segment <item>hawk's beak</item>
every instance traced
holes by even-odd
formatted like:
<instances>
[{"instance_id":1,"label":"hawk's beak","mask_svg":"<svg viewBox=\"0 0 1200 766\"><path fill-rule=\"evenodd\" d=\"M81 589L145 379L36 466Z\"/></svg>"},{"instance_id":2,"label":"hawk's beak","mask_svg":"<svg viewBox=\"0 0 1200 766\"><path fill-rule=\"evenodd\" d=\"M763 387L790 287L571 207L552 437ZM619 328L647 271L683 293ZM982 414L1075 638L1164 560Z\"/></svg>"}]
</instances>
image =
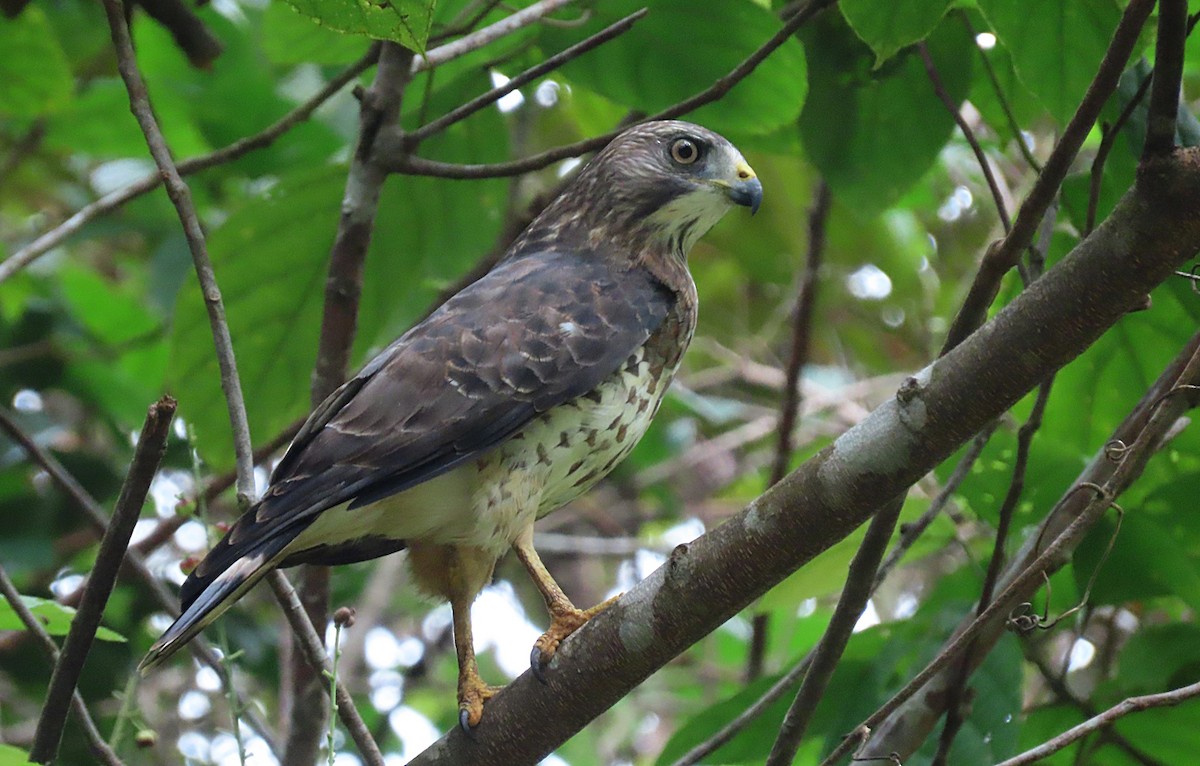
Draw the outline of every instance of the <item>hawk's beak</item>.
<instances>
[{"instance_id":1,"label":"hawk's beak","mask_svg":"<svg viewBox=\"0 0 1200 766\"><path fill-rule=\"evenodd\" d=\"M736 204L749 207L752 214L756 213L762 201L763 191L762 185L753 170L748 164L743 161L738 163L736 168L738 180L728 186L727 191L728 198Z\"/></svg>"}]
</instances>

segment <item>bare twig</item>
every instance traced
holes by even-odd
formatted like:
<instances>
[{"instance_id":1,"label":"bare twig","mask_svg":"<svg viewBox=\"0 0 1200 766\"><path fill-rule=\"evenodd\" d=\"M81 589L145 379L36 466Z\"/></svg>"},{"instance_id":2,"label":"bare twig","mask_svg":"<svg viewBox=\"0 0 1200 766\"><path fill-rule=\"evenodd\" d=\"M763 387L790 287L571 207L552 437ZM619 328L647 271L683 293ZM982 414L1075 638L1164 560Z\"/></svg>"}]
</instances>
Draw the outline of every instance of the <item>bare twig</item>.
<instances>
[{"instance_id":1,"label":"bare twig","mask_svg":"<svg viewBox=\"0 0 1200 766\"><path fill-rule=\"evenodd\" d=\"M373 64L378 58L377 43L359 60L335 76L313 96L258 133L240 139L211 153L180 161L176 167L180 175L184 176L234 161L252 151L268 147L292 128L309 119L316 110ZM85 206L54 228L48 231L0 263L0 283L59 245L93 219L116 209L128 202L157 188L163 181L162 173L154 172Z\"/></svg>"},{"instance_id":2,"label":"bare twig","mask_svg":"<svg viewBox=\"0 0 1200 766\"><path fill-rule=\"evenodd\" d=\"M414 145L477 112L511 92L626 32L649 11L644 8L627 16L593 35L511 78L505 83L473 99L425 125L407 134L407 140Z\"/></svg>"},{"instance_id":3,"label":"bare twig","mask_svg":"<svg viewBox=\"0 0 1200 766\"><path fill-rule=\"evenodd\" d=\"M274 570L266 577L293 631L299 639L304 655L320 677L328 678L333 675L323 642L306 615L304 607L294 589L281 571ZM382 754L358 712L352 698L340 681L336 685L336 693L338 714L357 746L361 755L370 766L383 766L384 762Z\"/></svg>"},{"instance_id":4,"label":"bare twig","mask_svg":"<svg viewBox=\"0 0 1200 766\"><path fill-rule=\"evenodd\" d=\"M843 653L855 625L866 607L880 564L904 503L904 495L900 495L876 512L869 525L865 537L850 565L846 582L830 622L813 655L813 660L794 701L787 713L767 761L767 766L787 766L792 763L809 722Z\"/></svg>"},{"instance_id":5,"label":"bare twig","mask_svg":"<svg viewBox=\"0 0 1200 766\"><path fill-rule=\"evenodd\" d=\"M1032 440L1041 425L1054 380L1052 376L1039 385L1037 396L1030 415L1018 431L1017 449L1013 464L1012 478L998 513L998 521L992 553L985 575L976 612L978 616L990 604L1005 561L1005 549L1013 516L1023 493ZM951 687L948 697L946 718L935 754L931 762L932 766L946 766L955 737L964 722L963 700L971 670L969 659L973 651L968 647L958 671L957 681Z\"/></svg>"},{"instance_id":6,"label":"bare twig","mask_svg":"<svg viewBox=\"0 0 1200 766\"><path fill-rule=\"evenodd\" d=\"M26 606L4 567L0 563L0 590L17 616L35 638L51 661L57 666L60 655L57 645L38 619ZM85 703L78 691L73 690L70 699L72 711L83 728L91 754L107 766L123 766L122 761L106 742L89 713Z\"/></svg>"},{"instance_id":7,"label":"bare twig","mask_svg":"<svg viewBox=\"0 0 1200 766\"><path fill-rule=\"evenodd\" d=\"M1031 151L1018 122L1004 93L994 68L986 52L981 48L975 46L978 50L986 73L992 86L1010 129L1022 155L1031 168L1040 173L1043 168ZM958 14L972 39L976 39L976 34L967 14L960 10Z\"/></svg>"},{"instance_id":8,"label":"bare twig","mask_svg":"<svg viewBox=\"0 0 1200 766\"><path fill-rule=\"evenodd\" d=\"M0 409L0 427L21 446L33 462L41 467L83 513L88 523L102 536L106 530L108 521L99 504L62 465L54 456L40 446ZM127 567L150 593L161 608L175 618L179 615L177 599L150 570L144 557L133 547L126 552L123 568ZM229 681L228 672L209 644L200 636L187 645L198 660L214 670L226 685ZM240 704L246 719L268 744L272 751L276 752L273 734L253 708Z\"/></svg>"},{"instance_id":9,"label":"bare twig","mask_svg":"<svg viewBox=\"0 0 1200 766\"><path fill-rule=\"evenodd\" d=\"M176 209L185 235L204 297L221 373L221 383L228 409L238 466L238 493L243 503L248 504L254 495L253 463L249 429L228 326L225 320L224 306L207 251L203 232L187 186L178 172L153 112L144 81L138 69L121 0L104 0L104 6L117 56L119 70L129 95L131 109L141 128L152 156L163 178L167 193Z\"/></svg>"},{"instance_id":10,"label":"bare twig","mask_svg":"<svg viewBox=\"0 0 1200 766\"><path fill-rule=\"evenodd\" d=\"M1102 124L1102 137L1092 164L1090 174L1088 206L1083 234L1088 236L1095 227L1099 199L1103 178L1103 170L1116 138L1136 108L1142 101L1149 90L1153 77L1152 70L1141 82L1138 89L1111 126Z\"/></svg>"},{"instance_id":11,"label":"bare twig","mask_svg":"<svg viewBox=\"0 0 1200 766\"><path fill-rule=\"evenodd\" d=\"M785 378L776 450L769 481L772 486L788 472L793 450L792 440L802 402L802 395L799 383L802 371L808 360L817 284L825 247L825 232L831 201L830 191L823 179L815 185L813 201L808 218L808 244L806 260L793 317L792 340Z\"/></svg>"},{"instance_id":12,"label":"bare twig","mask_svg":"<svg viewBox=\"0 0 1200 766\"><path fill-rule=\"evenodd\" d=\"M1176 145L1175 136L1188 23L1187 0L1159 0L1159 6L1154 75L1147 118L1147 129L1142 157L1143 161L1172 152Z\"/></svg>"},{"instance_id":13,"label":"bare twig","mask_svg":"<svg viewBox=\"0 0 1200 766\"><path fill-rule=\"evenodd\" d=\"M618 130L595 137L545 151L522 159L492 164L454 164L410 156L404 150L405 143L402 135L389 137L388 147L380 159L389 171L415 175L449 178L487 178L511 176L538 170L561 160L579 156L603 147L622 131ZM818 11L832 4L835 0L810 0L800 10L787 20L779 31L732 70L714 82L712 86L645 119L658 120L678 117L721 98L735 85L746 77L775 50L789 40L796 31Z\"/></svg>"},{"instance_id":14,"label":"bare twig","mask_svg":"<svg viewBox=\"0 0 1200 766\"><path fill-rule=\"evenodd\" d=\"M946 89L926 44L923 40L916 46L936 95L951 115L974 154L993 197L994 203L1006 234L1011 230L1011 220L991 164L970 125L963 116L959 104L954 101Z\"/></svg>"},{"instance_id":15,"label":"bare twig","mask_svg":"<svg viewBox=\"0 0 1200 766\"><path fill-rule=\"evenodd\" d=\"M1040 745L1016 756L1000 762L996 766L1024 766L1050 756L1081 738L1104 729L1126 715L1158 707L1174 706L1193 699L1200 696L1200 682L1166 692L1128 698L1118 704Z\"/></svg>"},{"instance_id":16,"label":"bare twig","mask_svg":"<svg viewBox=\"0 0 1200 766\"><path fill-rule=\"evenodd\" d=\"M386 176L373 162L374 142L380 131L397 122L403 93L412 75L413 53L393 42L383 43L375 79L361 97L359 137L348 172L338 228L330 256L316 363L312 374L311 399L314 409L345 380L356 331L365 260L373 233L379 198ZM294 655L281 693L290 722L283 761L290 763L312 763L317 758L326 716L326 696L319 669ZM323 631L328 619L330 574L328 566L306 565L301 574L300 599L313 628Z\"/></svg>"},{"instance_id":17,"label":"bare twig","mask_svg":"<svg viewBox=\"0 0 1200 766\"><path fill-rule=\"evenodd\" d=\"M95 562L88 579L88 585L54 668L30 753L30 759L38 763L52 763L56 758L67 714L77 683L103 615L103 611L116 580L121 563L153 478L164 454L170 425L176 406L174 399L164 397L150 407L128 472L109 524L101 541Z\"/></svg>"},{"instance_id":18,"label":"bare twig","mask_svg":"<svg viewBox=\"0 0 1200 766\"><path fill-rule=\"evenodd\" d=\"M470 53L542 19L549 14L569 4L572 0L540 0L501 20L452 42L428 51L425 55L415 57L410 65L413 74L432 69L451 60Z\"/></svg>"},{"instance_id":19,"label":"bare twig","mask_svg":"<svg viewBox=\"0 0 1200 766\"><path fill-rule=\"evenodd\" d=\"M1154 5L1154 0L1132 0L1127 7L1095 76L1078 108L1062 134L1030 192L1019 207L1011 229L1006 237L987 251L965 300L948 333L943 351L955 346L982 324L999 289L1003 276L1018 262L1020 255L1030 244L1046 211L1056 197L1057 192L1082 144L1108 98L1114 90L1143 25Z\"/></svg>"}]
</instances>

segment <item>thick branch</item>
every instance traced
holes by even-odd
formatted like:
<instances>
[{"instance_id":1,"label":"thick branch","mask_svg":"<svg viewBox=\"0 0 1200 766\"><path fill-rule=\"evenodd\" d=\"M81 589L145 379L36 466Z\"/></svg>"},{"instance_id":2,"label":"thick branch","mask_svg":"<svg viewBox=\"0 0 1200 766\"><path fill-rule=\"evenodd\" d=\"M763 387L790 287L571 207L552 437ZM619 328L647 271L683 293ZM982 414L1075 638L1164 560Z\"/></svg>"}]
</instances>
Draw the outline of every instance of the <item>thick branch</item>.
<instances>
[{"instance_id":1,"label":"thick branch","mask_svg":"<svg viewBox=\"0 0 1200 766\"><path fill-rule=\"evenodd\" d=\"M1132 444L1139 438L1149 439L1156 447L1182 412L1194 403L1183 397L1166 397L1179 383L1198 382L1186 378L1187 368L1200 349L1200 333L1196 333L1135 408L1116 429L1108 443ZM902 704L875 726L871 745L864 749L870 753L913 753L926 738L944 711L948 700L948 690L955 681L954 672L940 672L919 693ZM1049 513L1036 534L1031 536L1000 577L1000 586L1006 588L1031 567L1039 554L1038 541L1056 540L1070 524L1083 513L1089 499L1088 495L1077 490L1079 486L1108 484L1119 467L1102 452L1083 471L1074 485ZM990 621L975 640L970 657L970 670L976 669L1005 631L1005 621L1002 614ZM1012 597L1018 601L1028 601L1042 584L1041 578L1031 578L1022 590ZM1139 468L1125 473L1126 484L1115 487L1114 492L1118 494L1141 473ZM973 621L968 619L959 625L956 635L966 630ZM1069 553L1069 548L1051 570L1062 564Z\"/></svg>"},{"instance_id":2,"label":"thick branch","mask_svg":"<svg viewBox=\"0 0 1200 766\"><path fill-rule=\"evenodd\" d=\"M29 759L37 763L52 763L57 754L68 709L103 615L103 611L116 580L118 572L153 478L165 452L170 423L176 408L175 400L165 396L150 407L128 472L109 524L101 541L95 563L89 576L87 586L55 667L41 712Z\"/></svg>"},{"instance_id":3,"label":"thick branch","mask_svg":"<svg viewBox=\"0 0 1200 766\"><path fill-rule=\"evenodd\" d=\"M1159 0L1159 9L1154 74L1147 118L1147 130L1142 159L1169 154L1175 147L1175 136L1185 49L1188 30L1187 0Z\"/></svg>"},{"instance_id":4,"label":"thick branch","mask_svg":"<svg viewBox=\"0 0 1200 766\"><path fill-rule=\"evenodd\" d=\"M671 659L812 558L847 535L886 502L901 493L1051 373L1083 351L1200 246L1200 218L1190 214L1200 203L1200 152L1183 151L1143 169L1140 180L1099 229L980 330L905 385L898 394L728 522L673 552L667 563L561 645L543 686L526 673L490 702L483 722L472 739L454 730L411 763L419 765L457 763L493 764L537 761Z\"/></svg>"}]
</instances>

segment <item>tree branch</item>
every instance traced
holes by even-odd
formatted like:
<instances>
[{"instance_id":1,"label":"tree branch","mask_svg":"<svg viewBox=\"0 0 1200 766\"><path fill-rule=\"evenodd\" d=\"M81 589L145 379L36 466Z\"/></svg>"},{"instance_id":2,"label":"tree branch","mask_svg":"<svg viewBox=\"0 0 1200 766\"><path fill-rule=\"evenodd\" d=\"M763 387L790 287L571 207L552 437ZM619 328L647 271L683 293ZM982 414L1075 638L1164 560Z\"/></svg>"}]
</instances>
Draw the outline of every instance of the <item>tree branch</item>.
<instances>
[{"instance_id":1,"label":"tree branch","mask_svg":"<svg viewBox=\"0 0 1200 766\"><path fill-rule=\"evenodd\" d=\"M381 130L395 123L400 112L403 93L412 75L413 53L395 43L383 43L375 79L361 97L359 137L348 172L337 233L331 251L317 355L311 383L311 401L314 409L344 382L356 333L364 266L374 227L380 194L386 177L373 160L375 140ZM293 654L289 673L285 675L281 697L289 703L285 707L290 722L284 757L285 763L310 763L316 760L322 740L327 716L325 684L319 669ZM327 566L307 565L302 568L299 598L314 629L323 632L328 619L330 574Z\"/></svg>"},{"instance_id":2,"label":"tree branch","mask_svg":"<svg viewBox=\"0 0 1200 766\"><path fill-rule=\"evenodd\" d=\"M1017 756L1000 762L997 766L1024 766L1038 761L1049 756L1085 736L1103 730L1128 714L1158 707L1177 705L1200 696L1200 682L1162 693L1128 698L1105 711L1040 745Z\"/></svg>"},{"instance_id":3,"label":"tree branch","mask_svg":"<svg viewBox=\"0 0 1200 766\"><path fill-rule=\"evenodd\" d=\"M1041 572L1053 572L1067 560L1073 547L1109 506L1089 503L1080 487L1111 487L1110 499L1116 497L1138 477L1152 449L1156 449L1182 412L1194 405L1193 396L1172 396L1178 385L1200 381L1200 333L1196 334L1112 435L1109 444L1147 443L1150 447L1129 448L1120 464L1115 464L1102 452L1087 466L1075 484L1053 508L1042 523L1037 534L1032 535L1001 576L1003 591L983 614L961 623L946 651L961 646L960 638L970 633L973 641L972 669L977 668L1006 628L1004 608L1029 599L1042 585ZM908 754L918 749L945 709L947 691L954 678L950 671L931 675L921 672L926 682L916 697L917 685L911 683L868 720L873 732L868 752ZM1057 557L1039 556L1039 542L1053 539ZM834 763L832 755L825 763Z\"/></svg>"},{"instance_id":4,"label":"tree branch","mask_svg":"<svg viewBox=\"0 0 1200 766\"><path fill-rule=\"evenodd\" d=\"M414 766L469 762L480 765L537 761L676 655L729 618L784 577L845 536L888 501L897 496L1056 369L1074 358L1200 247L1200 218L1187 214L1200 204L1200 152L1185 150L1145 168L1136 185L1098 229L980 330L901 388L901 396L885 404L726 523L673 552L667 563L561 645L542 685L526 672L490 702L483 723L470 738L456 729L412 762Z\"/></svg>"},{"instance_id":5,"label":"tree branch","mask_svg":"<svg viewBox=\"0 0 1200 766\"><path fill-rule=\"evenodd\" d=\"M955 103L946 89L930 53L926 42L922 41L916 47L936 95L946 108L959 128L975 156L991 193L1000 219L1006 234L1011 230L1012 224L1000 189L995 177L991 164L968 123L961 113L960 104Z\"/></svg>"},{"instance_id":6,"label":"tree branch","mask_svg":"<svg viewBox=\"0 0 1200 766\"><path fill-rule=\"evenodd\" d=\"M1149 105L1146 136L1142 154L1143 159L1169 154L1176 146L1175 136L1186 41L1188 32L1187 0L1159 0L1159 6L1154 75Z\"/></svg>"},{"instance_id":7,"label":"tree branch","mask_svg":"<svg viewBox=\"0 0 1200 766\"><path fill-rule=\"evenodd\" d=\"M791 766L812 715L825 692L829 681L840 660L855 625L862 614L870 597L881 561L904 503L902 494L882 507L872 518L863 541L851 562L846 582L829 624L815 651L808 671L794 700L787 713L767 761L767 766Z\"/></svg>"},{"instance_id":8,"label":"tree branch","mask_svg":"<svg viewBox=\"0 0 1200 766\"><path fill-rule=\"evenodd\" d=\"M254 495L253 462L248 422L223 303L207 251L203 232L192 201L189 189L179 173L154 115L144 81L138 69L129 31L120 0L103 0L117 58L118 68L129 95L130 107L144 135L151 154L163 178L167 193L177 211L203 293L221 372L221 385L226 399L233 435L238 471L238 492L242 504L248 504Z\"/></svg>"},{"instance_id":9,"label":"tree branch","mask_svg":"<svg viewBox=\"0 0 1200 766\"><path fill-rule=\"evenodd\" d=\"M473 99L425 125L407 134L407 141L412 146L479 111L511 92L628 31L639 20L649 11L644 8L629 15L591 36L511 78L505 83Z\"/></svg>"},{"instance_id":10,"label":"tree branch","mask_svg":"<svg viewBox=\"0 0 1200 766\"><path fill-rule=\"evenodd\" d=\"M451 60L470 53L542 19L549 14L569 4L572 0L540 0L482 29L429 51L424 55L418 55L412 60L411 67L412 75L432 69Z\"/></svg>"},{"instance_id":11,"label":"tree branch","mask_svg":"<svg viewBox=\"0 0 1200 766\"><path fill-rule=\"evenodd\" d=\"M388 171L412 175L448 178L472 178L476 179L513 176L541 169L561 160L579 156L603 147L628 126L621 129L524 158L507 162L487 164L453 164L411 156L405 150L406 145L402 134L387 136L385 146L381 146L380 162ZM762 61L784 43L818 11L832 4L835 0L809 0L804 6L785 22L779 31L730 72L717 80L708 88L649 117L645 121L676 118L721 98L735 85L753 72Z\"/></svg>"},{"instance_id":12,"label":"tree branch","mask_svg":"<svg viewBox=\"0 0 1200 766\"><path fill-rule=\"evenodd\" d=\"M61 464L56 458L40 446L0 408L0 428L19 444L33 462L40 466L82 512L85 519L102 538L107 528L108 521L104 512L96 501ZM150 593L161 608L173 617L180 616L177 599L150 570L143 555L132 546L125 555L121 571L132 571L136 578ZM206 640L200 635L187 644L196 659L214 670L225 685L229 687L229 672ZM268 744L273 753L277 751L271 729L265 724L254 708L238 702L244 717Z\"/></svg>"},{"instance_id":13,"label":"tree branch","mask_svg":"<svg viewBox=\"0 0 1200 766\"><path fill-rule=\"evenodd\" d=\"M35 638L51 661L57 667L60 655L57 645L38 619L27 607L4 567L0 563L0 590L17 616ZM84 730L90 753L106 766L123 766L122 761L107 743L91 717L84 701L78 691L73 689L70 698L71 708Z\"/></svg>"},{"instance_id":14,"label":"tree branch","mask_svg":"<svg viewBox=\"0 0 1200 766\"><path fill-rule=\"evenodd\" d=\"M362 58L334 77L312 97L257 134L245 137L211 153L180 161L176 167L180 175L184 176L231 162L255 150L268 147L292 128L309 119L315 111L350 82L375 63L378 57L378 44L374 44ZM93 219L119 208L128 202L157 188L163 181L162 173L154 172L85 206L54 228L46 232L2 262L0 262L0 283L62 243Z\"/></svg>"},{"instance_id":15,"label":"tree branch","mask_svg":"<svg viewBox=\"0 0 1200 766\"><path fill-rule=\"evenodd\" d=\"M37 763L52 763L57 755L69 707L121 564L153 478L164 454L171 421L176 408L175 400L165 396L150 407L129 469L110 521L104 534L81 601L55 666L43 705L29 759Z\"/></svg>"},{"instance_id":16,"label":"tree branch","mask_svg":"<svg viewBox=\"0 0 1200 766\"><path fill-rule=\"evenodd\" d=\"M317 672L318 677L328 679L333 677L332 666L329 662L324 645L306 614L304 606L284 574L277 569L268 574L267 579L294 633L299 639L305 658ZM361 755L370 766L384 766L383 757L369 730L358 713L352 698L342 683L338 680L336 687L339 716L358 748Z\"/></svg>"},{"instance_id":17,"label":"tree branch","mask_svg":"<svg viewBox=\"0 0 1200 766\"><path fill-rule=\"evenodd\" d=\"M1044 166L1033 187L1020 206L1011 229L1004 239L987 251L966 298L948 333L944 348L952 348L982 324L999 289L1003 276L1018 262L1020 255L1030 244L1046 211L1053 201L1073 161L1106 101L1113 92L1143 26L1154 5L1154 0L1131 0L1114 32L1112 41L1087 92Z\"/></svg>"}]
</instances>

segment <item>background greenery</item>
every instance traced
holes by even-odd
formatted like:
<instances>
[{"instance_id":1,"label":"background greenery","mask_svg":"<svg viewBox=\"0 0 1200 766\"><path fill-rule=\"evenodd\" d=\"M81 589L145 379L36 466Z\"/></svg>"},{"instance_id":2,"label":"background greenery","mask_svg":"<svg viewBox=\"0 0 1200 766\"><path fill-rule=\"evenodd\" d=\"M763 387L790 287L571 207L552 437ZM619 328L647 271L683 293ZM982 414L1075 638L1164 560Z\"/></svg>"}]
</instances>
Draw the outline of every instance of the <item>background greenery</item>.
<instances>
[{"instance_id":1,"label":"background greenery","mask_svg":"<svg viewBox=\"0 0 1200 766\"><path fill-rule=\"evenodd\" d=\"M987 244L1003 232L977 162L934 89L913 44L921 40L999 176L1010 214L1035 175L1018 143L1043 160L1092 79L1122 10L1117 0L1047 0L1036 13L1015 0L846 0L819 16L725 97L687 117L722 132L742 149L763 180L766 202L753 220L736 210L694 250L691 261L702 304L699 330L680 377L647 438L603 486L546 521L558 544L547 563L578 603L591 603L645 575L672 546L716 525L762 491L767 480L814 190L821 178L833 192L794 465L827 444L935 356ZM197 483L231 469L234 455L207 322L176 213L160 190L99 218L0 287L0 399L94 496L111 507L147 405L165 391L178 397L180 420L137 536L180 514L194 514ZM1100 565L1088 608L1043 636L1004 638L973 680L974 700L950 762L991 763L1035 744L1123 698L1194 682L1200 663L1199 434L1185 427L1122 501L1128 512L1110 557L1099 565L1114 525L1097 529L1053 584L1052 613L1068 608ZM348 88L269 147L189 177L227 307L255 443L265 443L306 413L327 269L359 110ZM0 24L0 258L7 257L87 203L153 170L115 66L101 6L82 0L37 0ZM195 11L224 49L206 68L195 68L166 29L135 10L132 31L155 107L177 159L202 154L262 129L367 51L366 32L416 45L482 5L455 0L399 5L409 15L380 17L379 6L316 0L218 0ZM456 163L498 162L608 131L632 114L650 114L708 86L779 29L780 2L655 0L634 30L421 145L421 156ZM796 763L814 763L936 652L977 597L1029 399L1005 419L953 500L873 600L821 706ZM763 676L746 679L751 615L730 620L561 748L554 764L668 764L755 698L819 639L857 541L853 536L776 588L752 609L770 617ZM575 166L571 160L510 180L388 179L368 256L354 363L361 363L406 328L498 242L510 217L521 215ZM358 606L361 620L347 632L342 670L383 749L401 763L456 720L454 659L446 609L419 600L396 563L338 568L332 604ZM1181 279L1154 292L1151 309L1130 315L1057 377L1031 456L1010 547L1019 545L1197 327L1200 299ZM227 699L209 672L183 658L143 682L131 670L163 625L163 616L135 582L120 583L80 687L105 733L124 720L119 752L130 763L238 763ZM13 444L0 440L0 561L60 634L67 619L55 605L77 587L95 557L96 539L76 508ZM401 122L416 127L640 7L642 2L608 0L574 8L413 79ZM221 622L240 690L277 724L281 619L268 594L255 592ZM1126 717L1115 729L1145 761L1106 738L1089 739L1049 763L1191 763L1200 745L1195 706ZM502 679L546 620L537 593L512 561L504 562L476 617L499 627L481 661L486 678ZM18 748L28 745L50 668L0 603L0 735ZM1096 129L1068 182L1043 250L1050 265L1072 248L1084 229ZM178 583L182 561L203 551L214 524L234 518L233 500L223 496L150 553L155 572ZM1145 122L1136 110L1103 167L1100 217L1132 182ZM761 763L786 710L780 702L712 758L711 763ZM903 519L915 519L953 468L951 460L910 495ZM1114 121L1145 73L1144 59L1105 109L1103 121ZM1200 96L1200 53L1189 45L1184 104ZM88 762L78 730L69 726L61 763ZM133 730L156 731L156 744L139 749ZM1181 141L1195 143L1195 119L1182 120ZM19 749L0 749L0 764L23 762ZM492 7L485 20L501 19L520 3ZM596 535L618 539L606 553L593 551ZM1151 24L1134 58L1153 53ZM936 737L906 765L928 763ZM999 305L1022 288L1011 273ZM358 762L342 740L338 764Z\"/></svg>"}]
</instances>

